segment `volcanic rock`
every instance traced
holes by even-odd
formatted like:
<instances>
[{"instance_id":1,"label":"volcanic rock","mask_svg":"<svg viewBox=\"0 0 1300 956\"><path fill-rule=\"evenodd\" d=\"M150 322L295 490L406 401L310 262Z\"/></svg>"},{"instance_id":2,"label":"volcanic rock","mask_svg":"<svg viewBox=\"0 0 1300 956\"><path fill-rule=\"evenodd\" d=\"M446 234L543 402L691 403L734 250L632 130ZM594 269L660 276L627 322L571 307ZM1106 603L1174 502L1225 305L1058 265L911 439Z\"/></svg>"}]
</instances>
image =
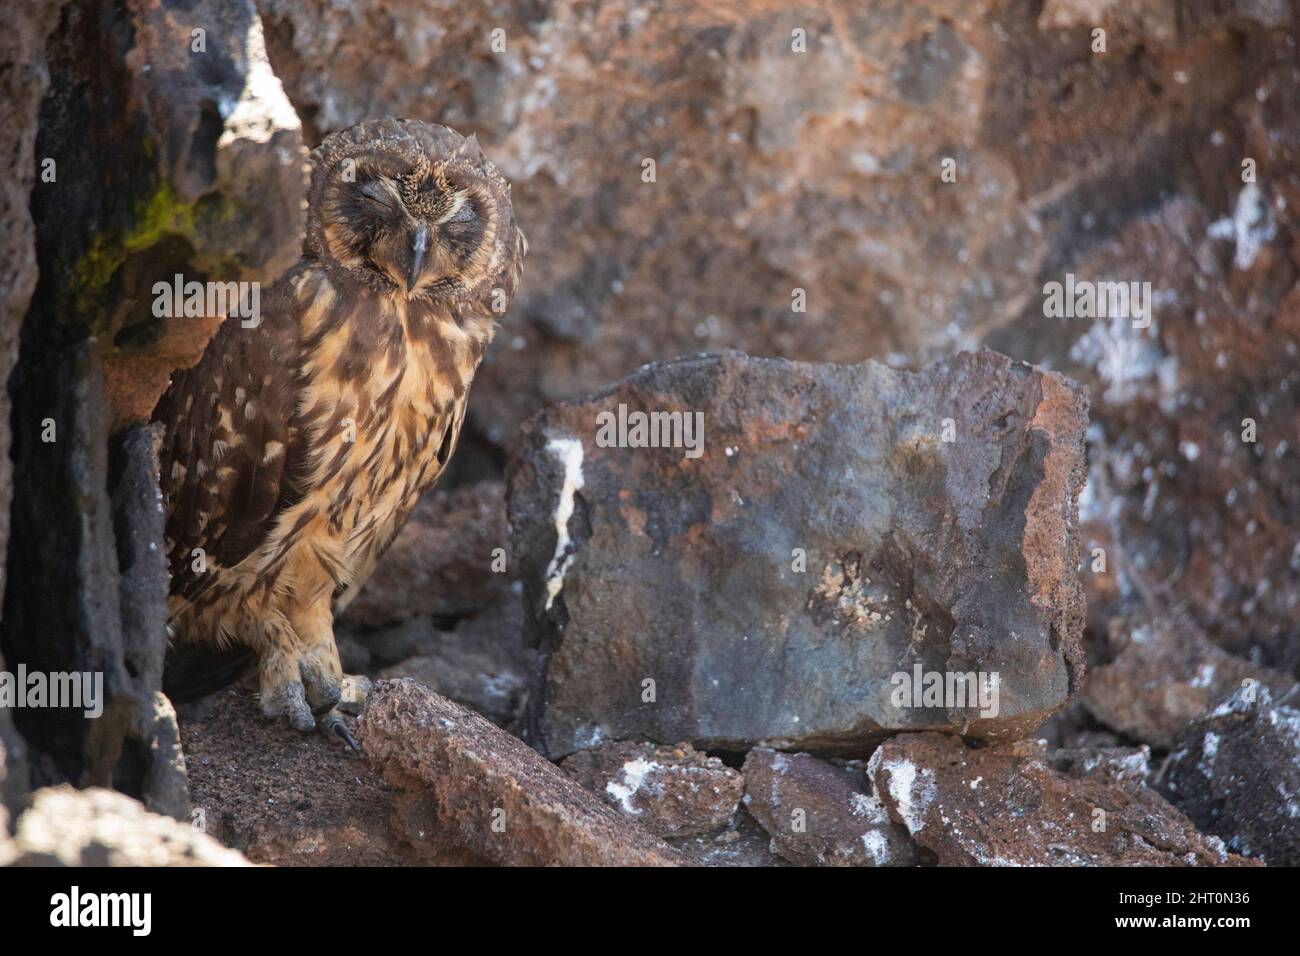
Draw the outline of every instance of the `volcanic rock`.
<instances>
[{"instance_id":1,"label":"volcanic rock","mask_svg":"<svg viewBox=\"0 0 1300 956\"><path fill-rule=\"evenodd\" d=\"M1180 737L1177 746L1157 778L1156 786L1203 830L1223 838L1233 851L1264 859L1270 865L1300 866L1300 709L1275 704L1266 687L1243 687L1191 723Z\"/></svg>"},{"instance_id":2,"label":"volcanic rock","mask_svg":"<svg viewBox=\"0 0 1300 956\"><path fill-rule=\"evenodd\" d=\"M884 742L869 759L868 775L893 819L905 825L917 843L940 866L1164 865L1179 866L1242 864L1251 862L1228 854L1221 839L1199 834L1191 822L1155 792L1137 783L1106 775L1065 776L1050 769L1038 744L1026 742L972 749L956 736L929 733L903 735Z\"/></svg>"},{"instance_id":3,"label":"volcanic rock","mask_svg":"<svg viewBox=\"0 0 1300 956\"><path fill-rule=\"evenodd\" d=\"M507 591L495 603L472 616L462 619L452 631L436 630L429 621L412 621L398 627L408 632L418 625L420 640L418 653L380 671L378 676L385 679L412 678L437 693L478 712L499 726L512 730L519 729L536 669L536 653L523 644L523 616L519 595ZM364 636L367 644L384 631Z\"/></svg>"},{"instance_id":4,"label":"volcanic rock","mask_svg":"<svg viewBox=\"0 0 1300 956\"><path fill-rule=\"evenodd\" d=\"M499 481L485 481L447 491L424 495L365 585L340 618L345 625L363 631L389 626L416 617L464 615L484 608L510 590L509 541L505 518L504 485Z\"/></svg>"},{"instance_id":5,"label":"volcanic rock","mask_svg":"<svg viewBox=\"0 0 1300 956\"><path fill-rule=\"evenodd\" d=\"M771 851L794 863L812 866L909 866L916 862L915 847L906 829L891 819L859 762L841 768L806 754L785 754L761 747L751 751L744 763L745 806L771 836Z\"/></svg>"},{"instance_id":6,"label":"volcanic rock","mask_svg":"<svg viewBox=\"0 0 1300 956\"><path fill-rule=\"evenodd\" d=\"M954 356L912 374L869 363L856 366L812 365L726 354L653 365L583 403L553 405L530 422L510 469L509 511L529 630L547 660L543 687L533 701L530 731L553 757L613 739L688 741L700 749L740 750L765 741L786 748L856 751L887 733L911 729L956 729L976 737L1015 738L1038 725L1066 702L1081 674L1082 593L1077 578L1076 502L1083 475L1082 442L1087 403L1084 392L1066 379L987 352ZM696 423L703 443L692 448L606 447L596 426L650 413L679 416L681 444ZM958 673L973 678L968 693L910 698L915 676L934 676L950 685ZM976 702L977 672L998 699Z\"/></svg>"},{"instance_id":7,"label":"volcanic rock","mask_svg":"<svg viewBox=\"0 0 1300 956\"><path fill-rule=\"evenodd\" d=\"M1096 720L1128 736L1160 748L1170 748L1189 722L1245 682L1258 682L1282 694L1296 682L1287 675L1233 656L1211 643L1188 618L1136 615L1111 622L1109 646L1114 659L1089 671L1080 699Z\"/></svg>"},{"instance_id":8,"label":"volcanic rock","mask_svg":"<svg viewBox=\"0 0 1300 956\"><path fill-rule=\"evenodd\" d=\"M411 680L378 681L368 698L357 731L369 762L382 772L386 782L423 798L427 819L439 823L460 842L495 863L514 865L601 865L670 866L683 862L676 852L588 792L516 738L495 727L484 718L437 695Z\"/></svg>"},{"instance_id":9,"label":"volcanic rock","mask_svg":"<svg viewBox=\"0 0 1300 956\"><path fill-rule=\"evenodd\" d=\"M745 787L740 774L723 764L721 760L696 751L688 744L661 747L652 744L622 743L576 752L564 760L560 767L575 781L656 835L670 839L719 831L731 822Z\"/></svg>"},{"instance_id":10,"label":"volcanic rock","mask_svg":"<svg viewBox=\"0 0 1300 956\"><path fill-rule=\"evenodd\" d=\"M0 839L0 862L24 866L149 866L245 866L249 863L241 854L225 847L193 826L146 810L140 803L115 791L93 788L79 791L67 785L36 790L30 807L18 820L14 842L5 849L6 836Z\"/></svg>"}]
</instances>

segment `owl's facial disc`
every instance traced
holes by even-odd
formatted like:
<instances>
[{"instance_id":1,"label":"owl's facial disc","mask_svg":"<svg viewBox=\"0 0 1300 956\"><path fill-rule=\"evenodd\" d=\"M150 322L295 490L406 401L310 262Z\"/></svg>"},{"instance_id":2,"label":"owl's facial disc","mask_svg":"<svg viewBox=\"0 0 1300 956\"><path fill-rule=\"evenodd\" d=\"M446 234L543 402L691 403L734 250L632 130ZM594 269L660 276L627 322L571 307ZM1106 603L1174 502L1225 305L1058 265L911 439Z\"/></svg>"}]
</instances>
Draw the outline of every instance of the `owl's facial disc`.
<instances>
[{"instance_id":1,"label":"owl's facial disc","mask_svg":"<svg viewBox=\"0 0 1300 956\"><path fill-rule=\"evenodd\" d=\"M482 257L493 233L490 201L473 184L459 181L460 174L437 167L422 166L411 169L365 170L369 174L353 183L339 184L340 226L327 227L325 235L341 260L372 272L385 286L413 298L426 295L457 296L472 263Z\"/></svg>"}]
</instances>

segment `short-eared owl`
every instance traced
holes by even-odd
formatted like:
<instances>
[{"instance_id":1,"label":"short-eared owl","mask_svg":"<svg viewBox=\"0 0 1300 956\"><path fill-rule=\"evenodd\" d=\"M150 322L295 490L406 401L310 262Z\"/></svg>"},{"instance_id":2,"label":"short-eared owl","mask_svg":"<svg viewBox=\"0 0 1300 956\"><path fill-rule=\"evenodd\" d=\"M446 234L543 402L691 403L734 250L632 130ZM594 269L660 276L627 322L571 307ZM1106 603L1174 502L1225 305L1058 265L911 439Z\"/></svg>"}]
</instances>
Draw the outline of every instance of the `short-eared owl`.
<instances>
[{"instance_id":1,"label":"short-eared owl","mask_svg":"<svg viewBox=\"0 0 1300 956\"><path fill-rule=\"evenodd\" d=\"M191 649L213 661L241 653L258 661L262 710L304 732L321 723L351 741L334 708L349 700L333 635L333 616L364 582L423 492L438 480L456 446L472 378L494 333L494 321L514 295L527 245L513 218L509 185L476 144L445 127L398 119L367 122L330 136L313 153L303 258L262 296L261 324L228 320L196 366L177 375L153 414L166 427L161 456L171 588L169 608L173 660Z\"/></svg>"}]
</instances>

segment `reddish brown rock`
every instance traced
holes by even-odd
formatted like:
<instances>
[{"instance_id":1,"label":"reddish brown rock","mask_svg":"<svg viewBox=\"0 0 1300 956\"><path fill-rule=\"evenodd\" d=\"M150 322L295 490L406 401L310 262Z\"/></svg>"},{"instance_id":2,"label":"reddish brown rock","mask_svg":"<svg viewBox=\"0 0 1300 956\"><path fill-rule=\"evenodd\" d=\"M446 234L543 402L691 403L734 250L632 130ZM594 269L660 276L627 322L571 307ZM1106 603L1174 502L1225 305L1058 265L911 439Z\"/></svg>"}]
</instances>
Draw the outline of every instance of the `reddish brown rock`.
<instances>
[{"instance_id":1,"label":"reddish brown rock","mask_svg":"<svg viewBox=\"0 0 1300 956\"><path fill-rule=\"evenodd\" d=\"M385 780L408 793L424 795L436 820L465 845L494 862L515 865L578 865L672 866L682 861L674 850L597 799L516 738L495 727L484 718L437 695L410 680L378 681L367 700L357 731L371 765L382 771Z\"/></svg>"},{"instance_id":2,"label":"reddish brown rock","mask_svg":"<svg viewBox=\"0 0 1300 956\"><path fill-rule=\"evenodd\" d=\"M1082 693L1083 704L1098 721L1128 736L1160 748L1170 748L1187 724L1213 704L1248 681L1259 682L1282 694L1296 682L1287 675L1234 657L1208 641L1193 622L1179 617L1154 618L1136 614L1131 619L1114 621L1108 648L1114 659L1089 671Z\"/></svg>"},{"instance_id":3,"label":"reddish brown rock","mask_svg":"<svg viewBox=\"0 0 1300 956\"><path fill-rule=\"evenodd\" d=\"M1049 763L1052 768L1069 776L1082 777L1094 776L1126 783L1146 785L1152 773L1150 748L1144 744L1138 747L1100 746L1056 749L1050 752Z\"/></svg>"},{"instance_id":4,"label":"reddish brown rock","mask_svg":"<svg viewBox=\"0 0 1300 956\"><path fill-rule=\"evenodd\" d=\"M615 743L569 755L560 765L566 774L610 805L651 832L667 839L716 832L731 823L744 789L742 776L715 758L699 752L686 743L675 746L629 743Z\"/></svg>"},{"instance_id":5,"label":"reddish brown rock","mask_svg":"<svg viewBox=\"0 0 1300 956\"><path fill-rule=\"evenodd\" d=\"M1191 723L1181 734L1175 750L1161 770L1155 785L1202 829L1223 838L1231 850L1265 860L1269 865L1300 866L1300 709L1275 704L1265 687L1242 688Z\"/></svg>"},{"instance_id":6,"label":"reddish brown rock","mask_svg":"<svg viewBox=\"0 0 1300 956\"><path fill-rule=\"evenodd\" d=\"M907 734L891 739L879 747L868 762L868 773L892 819L904 825L921 848L940 866L1004 866L1101 865L1202 866L1235 865L1251 862L1228 854L1221 839L1199 834L1189 819L1147 787L1110 775L1065 776L1049 768L1040 745L1027 742L972 749L956 736L937 734Z\"/></svg>"},{"instance_id":7,"label":"reddish brown rock","mask_svg":"<svg viewBox=\"0 0 1300 956\"><path fill-rule=\"evenodd\" d=\"M388 785L357 756L317 734L300 735L275 722L263 720L257 712L251 687L229 688L208 699L199 716L182 710L181 728L189 779L193 821L208 833L256 862L282 866L359 865L381 866L463 862L464 853L447 843L436 828L427 828L418 850L408 842L404 816L398 808L399 791Z\"/></svg>"},{"instance_id":8,"label":"reddish brown rock","mask_svg":"<svg viewBox=\"0 0 1300 956\"><path fill-rule=\"evenodd\" d=\"M839 767L805 754L788 754L758 747L750 752L744 763L745 806L771 836L771 851L794 863L812 866L910 866L916 862L915 847L906 829L891 819L859 762Z\"/></svg>"},{"instance_id":9,"label":"reddish brown rock","mask_svg":"<svg viewBox=\"0 0 1300 956\"><path fill-rule=\"evenodd\" d=\"M463 615L484 608L507 592L510 586L509 539L506 524L503 482L486 481L424 496L362 590L347 608L341 619L346 626L362 630L376 629L418 617ZM500 572L492 567L499 560Z\"/></svg>"},{"instance_id":10,"label":"reddish brown rock","mask_svg":"<svg viewBox=\"0 0 1300 956\"><path fill-rule=\"evenodd\" d=\"M826 751L857 752L886 733L910 729L958 729L973 736L1012 739L1033 729L1064 704L1081 677L1083 604L1077 573L1076 501L1082 481L1086 394L1068 380L986 351L961 354L912 373L878 365L809 365L727 353L653 365L584 402L551 406L530 422L511 468L509 510L529 629L548 661L542 688L533 698L531 731L551 756L612 740L687 741L702 749L743 750L760 743ZM603 415L613 440L618 419L650 414L678 416L678 441L685 445L688 420L696 430L692 448L620 447L598 436ZM985 708L972 693L936 700L897 696L896 674L910 692L915 668L926 674L998 675L998 699Z\"/></svg>"}]
</instances>

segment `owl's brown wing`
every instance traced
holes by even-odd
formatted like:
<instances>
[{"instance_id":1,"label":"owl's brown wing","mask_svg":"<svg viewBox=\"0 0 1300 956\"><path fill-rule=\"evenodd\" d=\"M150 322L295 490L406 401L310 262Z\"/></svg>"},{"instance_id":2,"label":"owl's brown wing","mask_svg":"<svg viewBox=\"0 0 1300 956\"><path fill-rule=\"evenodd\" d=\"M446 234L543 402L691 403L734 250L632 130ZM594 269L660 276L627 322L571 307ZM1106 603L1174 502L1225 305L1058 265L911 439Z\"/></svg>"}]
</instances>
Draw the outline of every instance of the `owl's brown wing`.
<instances>
[{"instance_id":1,"label":"owl's brown wing","mask_svg":"<svg viewBox=\"0 0 1300 956\"><path fill-rule=\"evenodd\" d=\"M301 497L291 477L300 471L304 448L295 425L299 334L290 294L300 266L275 283L263 297L260 325L246 329L237 318L228 319L210 342L200 363L176 375L152 416L166 427L160 458L166 520L165 538L172 580L171 594L192 605L215 578L214 570L235 567L266 539L278 514Z\"/></svg>"}]
</instances>

